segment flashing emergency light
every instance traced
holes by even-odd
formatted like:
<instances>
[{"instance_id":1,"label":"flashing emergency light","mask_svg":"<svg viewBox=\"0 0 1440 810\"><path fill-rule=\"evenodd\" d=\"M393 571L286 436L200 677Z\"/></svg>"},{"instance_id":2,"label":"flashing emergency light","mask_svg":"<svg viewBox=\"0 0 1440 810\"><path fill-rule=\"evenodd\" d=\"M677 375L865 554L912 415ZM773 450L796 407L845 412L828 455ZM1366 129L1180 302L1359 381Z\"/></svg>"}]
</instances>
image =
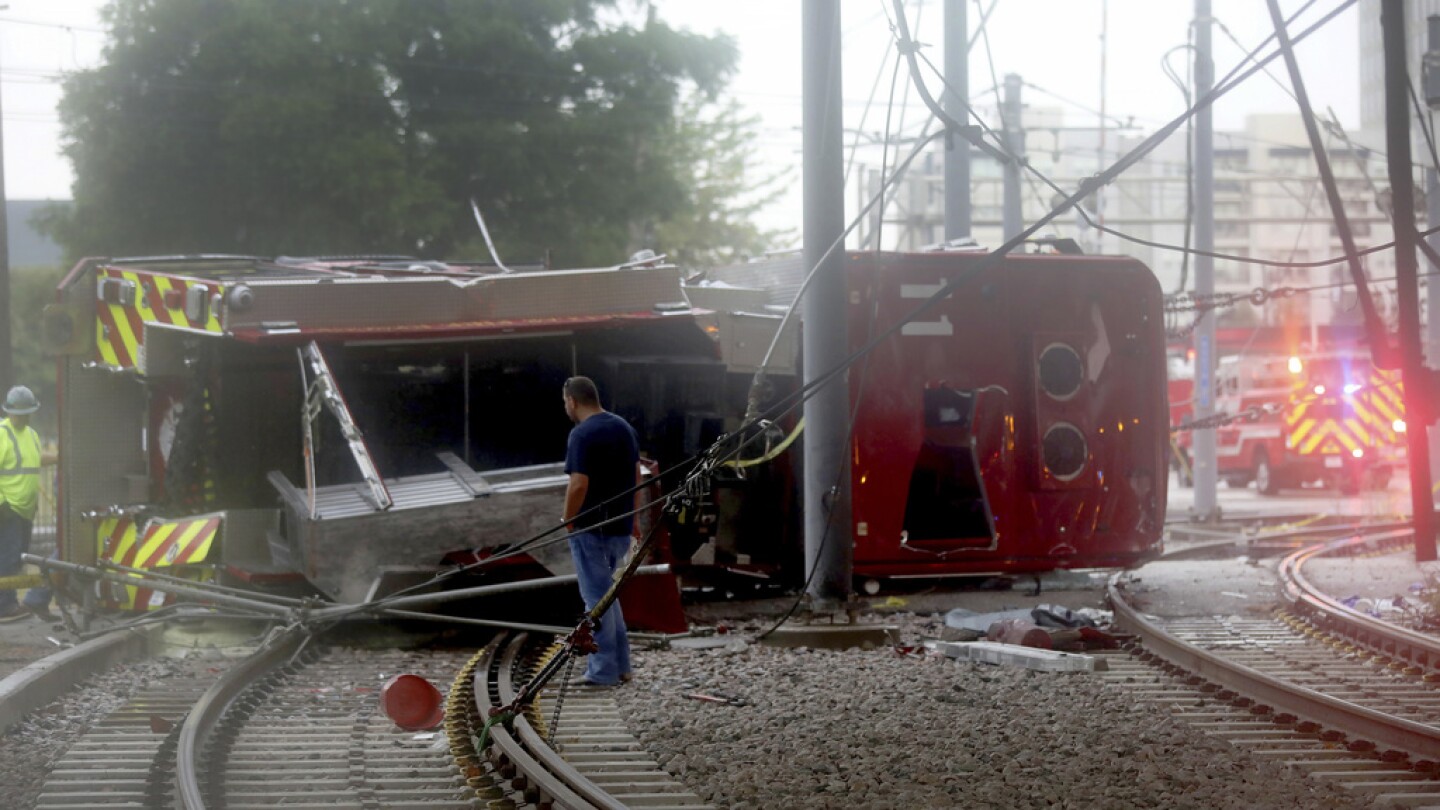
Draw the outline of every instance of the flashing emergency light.
<instances>
[{"instance_id":1,"label":"flashing emergency light","mask_svg":"<svg viewBox=\"0 0 1440 810\"><path fill-rule=\"evenodd\" d=\"M1326 394L1326 387L1322 384L1316 384L1313 389L1314 394L1318 396Z\"/></svg>"},{"instance_id":2,"label":"flashing emergency light","mask_svg":"<svg viewBox=\"0 0 1440 810\"><path fill-rule=\"evenodd\" d=\"M1347 383L1343 389L1345 394L1352 394L1362 389L1362 384L1356 383Z\"/></svg>"},{"instance_id":3,"label":"flashing emergency light","mask_svg":"<svg viewBox=\"0 0 1440 810\"><path fill-rule=\"evenodd\" d=\"M1396 418L1392 423L1392 430L1396 433L1406 433L1407 427L1405 420Z\"/></svg>"},{"instance_id":4,"label":"flashing emergency light","mask_svg":"<svg viewBox=\"0 0 1440 810\"><path fill-rule=\"evenodd\" d=\"M1303 370L1303 365L1301 359L1296 356L1291 356L1288 361L1288 369L1291 374L1300 374Z\"/></svg>"},{"instance_id":5,"label":"flashing emergency light","mask_svg":"<svg viewBox=\"0 0 1440 810\"><path fill-rule=\"evenodd\" d=\"M1357 459L1363 458L1364 454L1364 449L1357 447L1351 451L1352 456Z\"/></svg>"}]
</instances>

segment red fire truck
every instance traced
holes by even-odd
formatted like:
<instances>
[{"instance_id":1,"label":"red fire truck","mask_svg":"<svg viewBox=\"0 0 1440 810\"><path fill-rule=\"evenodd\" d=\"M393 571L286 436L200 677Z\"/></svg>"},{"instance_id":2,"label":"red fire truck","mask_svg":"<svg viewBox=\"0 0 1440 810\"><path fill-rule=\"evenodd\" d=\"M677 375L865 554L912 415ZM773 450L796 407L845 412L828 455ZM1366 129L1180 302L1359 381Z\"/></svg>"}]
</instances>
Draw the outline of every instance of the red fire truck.
<instances>
[{"instance_id":1,"label":"red fire truck","mask_svg":"<svg viewBox=\"0 0 1440 810\"><path fill-rule=\"evenodd\" d=\"M1404 410L1399 375L1375 369L1366 353L1355 349L1298 356L1265 355L1221 358L1216 375L1216 412L1250 415L1217 432L1217 470L1230 486L1244 486L1253 481L1260 493L1273 494L1281 488L1321 481L1351 495L1363 488L1384 489L1396 468L1404 462Z\"/></svg>"}]
</instances>

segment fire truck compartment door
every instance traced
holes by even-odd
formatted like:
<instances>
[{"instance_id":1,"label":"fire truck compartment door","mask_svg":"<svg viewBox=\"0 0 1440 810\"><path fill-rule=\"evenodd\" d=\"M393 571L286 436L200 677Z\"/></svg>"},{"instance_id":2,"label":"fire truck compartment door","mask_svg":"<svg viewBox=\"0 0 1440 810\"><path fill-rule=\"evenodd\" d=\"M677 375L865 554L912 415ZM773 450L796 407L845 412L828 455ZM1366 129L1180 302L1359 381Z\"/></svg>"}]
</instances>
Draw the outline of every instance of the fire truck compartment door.
<instances>
[{"instance_id":1,"label":"fire truck compartment door","mask_svg":"<svg viewBox=\"0 0 1440 810\"><path fill-rule=\"evenodd\" d=\"M925 390L923 397L925 427L923 440L912 471L904 518L906 544L953 548L993 548L995 535L986 471L995 476L994 464L1004 462L1006 442L1004 411L1005 395L989 391L966 391L940 387Z\"/></svg>"},{"instance_id":2,"label":"fire truck compartment door","mask_svg":"<svg viewBox=\"0 0 1440 810\"><path fill-rule=\"evenodd\" d=\"M330 597L343 601L363 601L375 579L388 570L438 566L445 554L466 549L489 549L521 542L555 526L567 481L562 462L478 473L452 454L444 454L445 472L385 479L394 504L387 510L376 508L364 483L316 487L313 518L305 491L294 486L281 471L271 471L267 478L286 504L286 537L305 576ZM530 555L556 573L568 573L568 545L556 542Z\"/></svg>"}]
</instances>

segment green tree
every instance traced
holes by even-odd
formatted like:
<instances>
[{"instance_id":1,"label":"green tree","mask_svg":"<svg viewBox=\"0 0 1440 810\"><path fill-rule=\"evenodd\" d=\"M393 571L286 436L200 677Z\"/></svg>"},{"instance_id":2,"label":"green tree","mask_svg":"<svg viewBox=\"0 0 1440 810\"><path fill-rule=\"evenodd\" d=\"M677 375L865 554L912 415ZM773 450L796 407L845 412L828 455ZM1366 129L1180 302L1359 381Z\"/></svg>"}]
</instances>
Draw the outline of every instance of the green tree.
<instances>
[{"instance_id":1,"label":"green tree","mask_svg":"<svg viewBox=\"0 0 1440 810\"><path fill-rule=\"evenodd\" d=\"M37 266L33 267L12 268L10 276L10 318L15 382L32 388L45 406L39 415L39 424L49 436L53 433L56 380L56 359L44 352L42 340L42 317L45 306L56 300L56 289L64 273L60 268Z\"/></svg>"},{"instance_id":2,"label":"green tree","mask_svg":"<svg viewBox=\"0 0 1440 810\"><path fill-rule=\"evenodd\" d=\"M681 267L708 267L753 257L787 239L787 232L761 229L753 220L760 210L783 194L782 183L793 175L787 170L762 176L754 163L755 116L746 116L734 101L716 104L696 95L684 100L681 114L677 116L670 140L673 163L686 174L685 195L680 204L644 225L648 228L638 240L665 250Z\"/></svg>"},{"instance_id":3,"label":"green tree","mask_svg":"<svg viewBox=\"0 0 1440 810\"><path fill-rule=\"evenodd\" d=\"M692 159L705 148L692 140L719 132L690 126L676 116L683 98L712 101L733 70L737 50L729 39L673 30L645 3L631 16L613 0L113 0L104 13L112 29L102 66L69 76L60 111L75 172L74 208L48 212L43 225L76 256L214 251L258 254L401 253L430 256L485 255L467 201L476 198L507 261L530 261L552 248L557 264L611 263L629 254L650 233L688 239L753 238L742 226L749 209L738 182L722 193L697 188ZM735 228L662 228L678 210L733 224ZM721 246L698 242L653 247L702 254ZM731 135L746 130L733 115Z\"/></svg>"}]
</instances>

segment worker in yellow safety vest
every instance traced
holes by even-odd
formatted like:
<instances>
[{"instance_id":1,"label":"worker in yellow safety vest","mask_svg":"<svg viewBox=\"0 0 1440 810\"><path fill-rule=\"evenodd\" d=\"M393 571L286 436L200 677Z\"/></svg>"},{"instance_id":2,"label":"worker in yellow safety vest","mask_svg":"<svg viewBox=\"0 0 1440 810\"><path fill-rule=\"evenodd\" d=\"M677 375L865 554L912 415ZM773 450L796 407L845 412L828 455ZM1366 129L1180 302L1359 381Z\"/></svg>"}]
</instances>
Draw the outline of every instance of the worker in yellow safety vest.
<instances>
[{"instance_id":1,"label":"worker in yellow safety vest","mask_svg":"<svg viewBox=\"0 0 1440 810\"><path fill-rule=\"evenodd\" d=\"M54 464L54 457L43 452L38 434L30 425L31 416L41 407L33 392L25 386L15 386L8 391L1 409L7 417L0 421L0 576L13 576L21 571L21 555L29 550L34 518L38 508L41 465ZM33 588L27 593L24 607L17 602L15 590L0 590L0 623L14 622L34 615L44 620L54 620L48 609L51 594L46 588Z\"/></svg>"}]
</instances>

